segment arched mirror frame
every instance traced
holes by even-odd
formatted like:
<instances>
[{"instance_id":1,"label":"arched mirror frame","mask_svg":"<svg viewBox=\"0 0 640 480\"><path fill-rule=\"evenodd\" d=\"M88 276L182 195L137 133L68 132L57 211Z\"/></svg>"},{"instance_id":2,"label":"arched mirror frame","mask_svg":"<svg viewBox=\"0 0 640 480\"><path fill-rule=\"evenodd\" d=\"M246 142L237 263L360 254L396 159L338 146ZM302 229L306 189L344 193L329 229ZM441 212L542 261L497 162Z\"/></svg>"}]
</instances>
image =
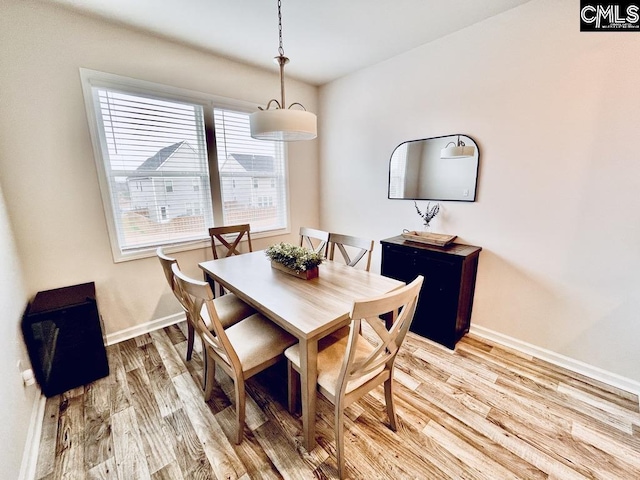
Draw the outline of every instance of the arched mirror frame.
<instances>
[{"instance_id":1,"label":"arched mirror frame","mask_svg":"<svg viewBox=\"0 0 640 480\"><path fill-rule=\"evenodd\" d=\"M478 145L473 138L465 134L454 134L406 141L399 144L393 151L389 161L388 198L394 200L460 201L473 202L477 200L477 186L478 182L480 153ZM446 188L440 186L434 190L434 195L429 195L427 180L420 176L413 179L416 184L416 188L412 189L405 194L407 170L407 160L405 159L404 177L399 173L396 165L394 174L394 154L405 144L408 148L413 145L419 145L415 142L423 142L420 146L421 151L428 146L432 152L430 157L424 158L420 153L420 164L417 168L421 170L424 165L432 166L440 162L460 162L456 165L452 163L451 166L455 167L466 166L464 172L456 179L451 177L451 170L447 175L443 175L442 179L449 175L450 181ZM456 145L458 141L462 141L466 146L475 146L475 153L472 157L443 159L440 158L440 151L452 142ZM399 178L404 179L401 195L395 192L392 197L392 190L397 192L398 188ZM460 193L456 195L450 194L443 194L450 188L460 188ZM422 163L433 159L430 165ZM435 141L430 145L426 145L428 141ZM456 185L456 181L460 181L460 185ZM465 161L467 165L460 163ZM468 190L467 195L464 190Z\"/></svg>"}]
</instances>

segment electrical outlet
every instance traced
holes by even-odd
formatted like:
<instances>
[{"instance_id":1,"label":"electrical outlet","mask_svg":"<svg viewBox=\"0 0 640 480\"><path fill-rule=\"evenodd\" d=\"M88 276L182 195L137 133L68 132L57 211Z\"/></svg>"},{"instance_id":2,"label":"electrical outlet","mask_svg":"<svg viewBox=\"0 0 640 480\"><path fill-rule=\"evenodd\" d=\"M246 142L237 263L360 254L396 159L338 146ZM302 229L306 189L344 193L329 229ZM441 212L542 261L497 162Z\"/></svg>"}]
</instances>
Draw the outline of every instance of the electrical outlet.
<instances>
[{"instance_id":1,"label":"electrical outlet","mask_svg":"<svg viewBox=\"0 0 640 480\"><path fill-rule=\"evenodd\" d=\"M23 369L23 364L22 360L18 360L17 363L18 372L20 373L24 386L30 386L35 384L35 378L33 370L29 368L27 369Z\"/></svg>"},{"instance_id":2,"label":"electrical outlet","mask_svg":"<svg viewBox=\"0 0 640 480\"><path fill-rule=\"evenodd\" d=\"M35 384L35 377L32 369L28 369L21 372L22 379L24 384L24 386L30 386Z\"/></svg>"}]
</instances>

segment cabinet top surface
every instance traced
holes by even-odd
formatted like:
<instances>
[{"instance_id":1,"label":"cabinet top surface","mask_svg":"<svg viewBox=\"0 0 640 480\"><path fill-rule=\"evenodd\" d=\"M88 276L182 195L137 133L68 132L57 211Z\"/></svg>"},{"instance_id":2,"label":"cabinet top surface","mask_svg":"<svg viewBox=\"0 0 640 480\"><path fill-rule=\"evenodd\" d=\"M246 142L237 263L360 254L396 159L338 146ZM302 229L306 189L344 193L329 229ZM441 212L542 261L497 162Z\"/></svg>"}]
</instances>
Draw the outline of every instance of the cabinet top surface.
<instances>
[{"instance_id":1,"label":"cabinet top surface","mask_svg":"<svg viewBox=\"0 0 640 480\"><path fill-rule=\"evenodd\" d=\"M95 285L93 281L85 284L76 285L38 292L29 307L29 314L41 313L81 304L91 300L95 299Z\"/></svg>"},{"instance_id":2,"label":"cabinet top surface","mask_svg":"<svg viewBox=\"0 0 640 480\"><path fill-rule=\"evenodd\" d=\"M401 235L381 240L380 243L385 244L390 244L421 249L448 254L466 257L474 254L478 254L482 249L481 247L457 243L452 243L444 247L417 242L406 239Z\"/></svg>"}]
</instances>

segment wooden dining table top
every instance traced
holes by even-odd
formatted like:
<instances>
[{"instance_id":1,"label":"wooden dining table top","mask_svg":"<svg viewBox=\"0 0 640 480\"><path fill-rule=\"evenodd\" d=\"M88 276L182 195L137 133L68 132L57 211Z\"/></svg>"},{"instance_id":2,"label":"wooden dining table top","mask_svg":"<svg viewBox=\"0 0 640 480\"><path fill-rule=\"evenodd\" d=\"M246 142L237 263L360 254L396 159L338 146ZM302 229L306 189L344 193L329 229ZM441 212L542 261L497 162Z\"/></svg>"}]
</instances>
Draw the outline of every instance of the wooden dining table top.
<instances>
[{"instance_id":1,"label":"wooden dining table top","mask_svg":"<svg viewBox=\"0 0 640 480\"><path fill-rule=\"evenodd\" d=\"M364 271L333 261L326 261L319 266L319 277L306 280L285 273L271 267L270 260L262 250L249 253L203 262L198 266L218 282L298 338L307 340L321 337L343 325L349 318L349 314L354 300L379 296L401 287L404 283L378 274Z\"/></svg>"}]
</instances>

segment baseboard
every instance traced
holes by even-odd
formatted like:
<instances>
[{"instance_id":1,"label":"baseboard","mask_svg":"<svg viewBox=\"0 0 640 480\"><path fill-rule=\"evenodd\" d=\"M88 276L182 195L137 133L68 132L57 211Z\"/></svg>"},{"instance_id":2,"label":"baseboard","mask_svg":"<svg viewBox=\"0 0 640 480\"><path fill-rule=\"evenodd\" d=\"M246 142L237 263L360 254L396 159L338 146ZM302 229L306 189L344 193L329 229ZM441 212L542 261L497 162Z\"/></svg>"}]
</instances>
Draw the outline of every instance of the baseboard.
<instances>
[{"instance_id":1,"label":"baseboard","mask_svg":"<svg viewBox=\"0 0 640 480\"><path fill-rule=\"evenodd\" d=\"M20 480L34 480L36 473L37 463L45 409L46 398L41 392L40 388L36 385L36 389L29 426L27 437L25 444L19 477Z\"/></svg>"},{"instance_id":2,"label":"baseboard","mask_svg":"<svg viewBox=\"0 0 640 480\"><path fill-rule=\"evenodd\" d=\"M139 336L180 322L185 320L185 314L182 312L157 319L150 322L132 327L110 334L106 335L106 345L111 345Z\"/></svg>"},{"instance_id":3,"label":"baseboard","mask_svg":"<svg viewBox=\"0 0 640 480\"><path fill-rule=\"evenodd\" d=\"M556 365L634 394L640 395L640 382L633 380L586 363L514 338L481 326L477 326L471 325L470 333L502 345L506 346Z\"/></svg>"}]
</instances>

